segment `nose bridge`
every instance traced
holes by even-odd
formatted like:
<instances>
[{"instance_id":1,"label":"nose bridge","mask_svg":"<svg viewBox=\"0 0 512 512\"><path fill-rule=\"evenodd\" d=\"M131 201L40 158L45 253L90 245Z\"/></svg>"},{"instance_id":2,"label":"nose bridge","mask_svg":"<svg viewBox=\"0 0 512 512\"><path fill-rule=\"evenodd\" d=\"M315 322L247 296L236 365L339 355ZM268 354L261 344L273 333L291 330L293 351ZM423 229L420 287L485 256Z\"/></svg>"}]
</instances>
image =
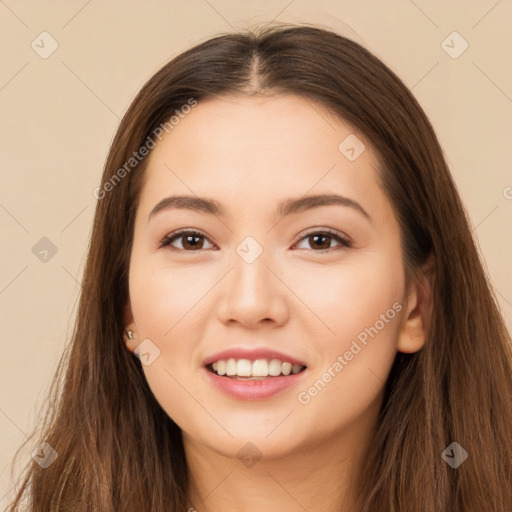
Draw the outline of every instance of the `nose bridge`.
<instances>
[{"instance_id":1,"label":"nose bridge","mask_svg":"<svg viewBox=\"0 0 512 512\"><path fill-rule=\"evenodd\" d=\"M254 323L267 318L280 321L285 310L282 293L282 287L271 269L275 266L271 251L267 249L252 236L248 236L236 247L229 264L233 267L223 288L221 301L223 305L220 309L224 319L231 318L247 324Z\"/></svg>"},{"instance_id":2,"label":"nose bridge","mask_svg":"<svg viewBox=\"0 0 512 512\"><path fill-rule=\"evenodd\" d=\"M234 267L232 279L232 291L246 299L260 300L264 300L269 297L274 284L270 282L271 280L271 273L268 267L272 265L269 248L264 248L262 244L253 236L247 236L236 248L232 260Z\"/></svg>"}]
</instances>

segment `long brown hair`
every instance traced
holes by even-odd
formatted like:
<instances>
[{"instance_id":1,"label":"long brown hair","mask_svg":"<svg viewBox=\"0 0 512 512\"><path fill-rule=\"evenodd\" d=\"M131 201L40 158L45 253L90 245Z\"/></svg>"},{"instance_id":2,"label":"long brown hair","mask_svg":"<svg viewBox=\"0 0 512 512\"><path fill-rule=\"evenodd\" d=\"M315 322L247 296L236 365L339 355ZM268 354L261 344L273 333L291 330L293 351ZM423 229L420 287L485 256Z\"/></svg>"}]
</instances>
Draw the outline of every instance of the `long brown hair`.
<instances>
[{"instance_id":1,"label":"long brown hair","mask_svg":"<svg viewBox=\"0 0 512 512\"><path fill-rule=\"evenodd\" d=\"M510 512L512 508L512 344L475 246L467 216L431 124L410 91L386 65L359 44L320 26L276 24L257 29L219 35L192 48L170 61L145 84L123 117L109 152L102 179L102 197L98 199L74 332L54 379L41 432L33 446L46 441L59 455L46 470L31 460L11 510L16 510L25 497L32 511L45 511L160 512L187 510L188 474L180 430L161 408L149 388L140 363L123 344L123 311L128 299L128 274L136 208L147 158L114 182L113 178L154 131L189 101L228 94L292 93L320 103L365 134L375 147L380 161L380 179L399 221L406 272L412 276L431 256L435 269L431 322L425 347L414 354L397 354L386 385L381 414L358 489L362 512ZM456 469L447 463L441 453L455 441L469 454Z\"/></svg>"}]
</instances>

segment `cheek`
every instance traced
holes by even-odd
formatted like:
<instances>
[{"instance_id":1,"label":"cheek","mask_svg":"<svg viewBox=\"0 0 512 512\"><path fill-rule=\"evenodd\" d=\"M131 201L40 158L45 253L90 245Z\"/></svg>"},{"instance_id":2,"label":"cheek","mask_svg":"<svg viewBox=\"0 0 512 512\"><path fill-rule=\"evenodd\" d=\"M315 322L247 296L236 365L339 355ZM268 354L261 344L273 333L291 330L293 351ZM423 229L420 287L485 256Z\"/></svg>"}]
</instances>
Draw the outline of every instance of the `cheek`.
<instances>
[{"instance_id":1,"label":"cheek","mask_svg":"<svg viewBox=\"0 0 512 512\"><path fill-rule=\"evenodd\" d=\"M143 255L134 255L130 271L130 297L132 309L137 327L145 337L154 337L162 340L171 339L184 323L190 322L190 314L196 314L201 305L200 300L211 287L212 276L200 270L202 266L173 266L162 261L162 259Z\"/></svg>"},{"instance_id":2,"label":"cheek","mask_svg":"<svg viewBox=\"0 0 512 512\"><path fill-rule=\"evenodd\" d=\"M396 318L397 308L393 309L393 304L402 300L404 283L402 277L401 260L378 258L376 254L358 256L339 265L319 266L313 270L293 271L285 279L294 293L310 310L309 314L305 312L301 317L312 325L316 316L316 322L320 330L325 333L321 338L316 340L317 345L322 339L325 347L320 347L324 353L340 350L353 339L377 322L377 327L383 327L380 315L385 315L384 321L385 327L380 331L397 334L398 322ZM299 302L297 308L302 308Z\"/></svg>"},{"instance_id":3,"label":"cheek","mask_svg":"<svg viewBox=\"0 0 512 512\"><path fill-rule=\"evenodd\" d=\"M400 287L386 276L372 276L366 273L351 272L349 276L331 277L329 291L314 295L317 307L316 312L333 331L316 338L317 364L312 368L311 375L297 393L296 400L300 404L301 422L304 429L318 434L331 432L341 425L356 424L365 415L371 416L377 413L388 374L396 354L396 344L403 306L400 302ZM320 426L317 418L323 418Z\"/></svg>"},{"instance_id":4,"label":"cheek","mask_svg":"<svg viewBox=\"0 0 512 512\"><path fill-rule=\"evenodd\" d=\"M305 394L297 399L302 405L314 400L318 406L330 408L343 403L345 412L361 410L369 404L383 387L396 353L396 346L403 308L403 286L401 260L381 258L371 254L368 258L361 256L356 263L335 269L323 267L316 270L313 277L296 277L294 290L307 304L319 320L311 319L310 326L314 322L320 325L322 333L309 331L310 337L314 337L315 361L308 384L314 387L301 389Z\"/></svg>"},{"instance_id":5,"label":"cheek","mask_svg":"<svg viewBox=\"0 0 512 512\"><path fill-rule=\"evenodd\" d=\"M183 428L186 419L197 413L197 405L191 397L201 396L200 380L191 376L191 367L195 348L202 335L196 320L204 316L200 309L207 303L201 300L212 286L212 276L198 274L199 267L173 268L141 253L134 252L132 257L129 277L131 306L140 339L149 339L155 345L154 349L158 355L151 364L142 366L148 385L159 404L178 425Z\"/></svg>"}]
</instances>

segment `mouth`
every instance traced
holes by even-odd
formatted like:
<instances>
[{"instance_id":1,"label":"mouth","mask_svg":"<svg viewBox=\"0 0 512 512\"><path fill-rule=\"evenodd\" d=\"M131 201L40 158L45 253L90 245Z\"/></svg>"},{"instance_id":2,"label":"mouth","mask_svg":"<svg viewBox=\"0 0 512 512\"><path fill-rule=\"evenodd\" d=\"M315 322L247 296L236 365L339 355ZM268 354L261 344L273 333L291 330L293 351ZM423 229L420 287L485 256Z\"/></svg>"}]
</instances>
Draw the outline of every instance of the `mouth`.
<instances>
[{"instance_id":1,"label":"mouth","mask_svg":"<svg viewBox=\"0 0 512 512\"><path fill-rule=\"evenodd\" d=\"M307 367L304 365L294 364L289 361L284 361L280 359L254 359L254 360L243 358L240 359L231 358L227 359L220 359L205 365L206 369L215 375L235 380L269 380L278 377L284 377L304 372Z\"/></svg>"}]
</instances>

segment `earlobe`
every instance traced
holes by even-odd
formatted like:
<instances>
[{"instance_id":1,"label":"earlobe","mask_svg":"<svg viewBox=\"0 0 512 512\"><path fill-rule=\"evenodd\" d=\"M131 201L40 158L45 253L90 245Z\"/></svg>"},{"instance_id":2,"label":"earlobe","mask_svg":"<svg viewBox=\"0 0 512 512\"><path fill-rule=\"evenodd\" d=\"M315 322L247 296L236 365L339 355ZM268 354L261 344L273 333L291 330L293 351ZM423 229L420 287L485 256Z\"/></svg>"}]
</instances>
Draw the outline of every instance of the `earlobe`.
<instances>
[{"instance_id":1,"label":"earlobe","mask_svg":"<svg viewBox=\"0 0 512 512\"><path fill-rule=\"evenodd\" d=\"M136 333L136 329L130 305L126 303L124 311L124 327L125 325L123 336L126 347L132 352L134 351L138 344Z\"/></svg>"},{"instance_id":2,"label":"earlobe","mask_svg":"<svg viewBox=\"0 0 512 512\"><path fill-rule=\"evenodd\" d=\"M137 340L136 339L135 332L130 328L128 328L124 330L124 341L127 348L132 352L134 351L138 344Z\"/></svg>"},{"instance_id":3,"label":"earlobe","mask_svg":"<svg viewBox=\"0 0 512 512\"><path fill-rule=\"evenodd\" d=\"M414 319L410 318L403 327L400 333L397 348L398 352L409 353L413 353L418 351L423 348L426 340L426 334L419 316L416 316Z\"/></svg>"},{"instance_id":4,"label":"earlobe","mask_svg":"<svg viewBox=\"0 0 512 512\"><path fill-rule=\"evenodd\" d=\"M419 351L424 345L426 336L421 313L420 312L421 307L419 302L417 293L414 292L410 295L408 303L412 306L408 310L407 317L404 324L403 324L398 338L397 351L405 353L413 353Z\"/></svg>"}]
</instances>

